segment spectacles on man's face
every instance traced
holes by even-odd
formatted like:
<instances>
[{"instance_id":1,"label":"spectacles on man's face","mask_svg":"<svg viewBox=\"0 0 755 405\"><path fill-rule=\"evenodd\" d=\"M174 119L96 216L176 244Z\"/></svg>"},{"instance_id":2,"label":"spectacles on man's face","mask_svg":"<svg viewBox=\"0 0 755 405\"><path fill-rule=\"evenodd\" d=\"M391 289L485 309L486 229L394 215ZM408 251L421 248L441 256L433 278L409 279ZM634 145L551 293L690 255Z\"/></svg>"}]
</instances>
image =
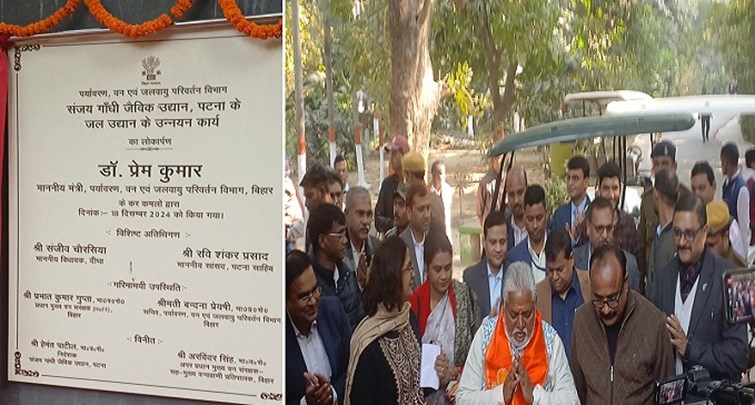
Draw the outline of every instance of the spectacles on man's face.
<instances>
[{"instance_id":1,"label":"spectacles on man's face","mask_svg":"<svg viewBox=\"0 0 755 405\"><path fill-rule=\"evenodd\" d=\"M604 234L611 235L613 232L615 227L613 224L602 226L595 225L592 221L588 221L595 230L597 234Z\"/></svg>"},{"instance_id":2,"label":"spectacles on man's face","mask_svg":"<svg viewBox=\"0 0 755 405\"><path fill-rule=\"evenodd\" d=\"M620 290L616 293L612 295L605 298L596 298L591 301L594 306L597 310L602 310L605 305L609 305L609 308L614 309L618 307L621 296L623 292L626 279L622 283Z\"/></svg>"},{"instance_id":3,"label":"spectacles on man's face","mask_svg":"<svg viewBox=\"0 0 755 405\"><path fill-rule=\"evenodd\" d=\"M329 236L334 237L340 239L345 239L347 238L347 234L345 229L344 231L340 232L333 232L326 234Z\"/></svg>"},{"instance_id":4,"label":"spectacles on man's face","mask_svg":"<svg viewBox=\"0 0 755 405\"><path fill-rule=\"evenodd\" d=\"M695 230L688 229L684 230L677 228L673 228L673 235L675 239L680 240L683 238L686 240L693 241L701 230L706 226L704 224Z\"/></svg>"},{"instance_id":5,"label":"spectacles on man's face","mask_svg":"<svg viewBox=\"0 0 755 405\"><path fill-rule=\"evenodd\" d=\"M310 301L312 299L317 299L320 297L321 293L321 287L318 285L317 287L308 293L301 294L297 299L299 305L303 306L307 305Z\"/></svg>"}]
</instances>

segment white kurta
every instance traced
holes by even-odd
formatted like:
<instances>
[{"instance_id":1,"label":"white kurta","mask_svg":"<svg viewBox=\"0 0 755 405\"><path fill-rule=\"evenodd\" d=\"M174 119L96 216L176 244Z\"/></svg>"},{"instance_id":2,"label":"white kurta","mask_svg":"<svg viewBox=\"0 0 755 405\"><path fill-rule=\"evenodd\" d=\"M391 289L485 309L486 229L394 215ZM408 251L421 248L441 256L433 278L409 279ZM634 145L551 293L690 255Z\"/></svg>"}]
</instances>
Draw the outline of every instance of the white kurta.
<instances>
[{"instance_id":1,"label":"white kurta","mask_svg":"<svg viewBox=\"0 0 755 405\"><path fill-rule=\"evenodd\" d=\"M485 319L475 335L465 364L456 396L458 405L479 405L504 404L502 384L489 390L484 389L484 373L485 351L489 342L491 330L497 321L497 317ZM568 405L579 404L579 400L572 375L562 342L553 328L543 321L542 325L546 338L546 343L548 355L548 371L545 388L539 385L535 387L533 394L535 405Z\"/></svg>"}]
</instances>

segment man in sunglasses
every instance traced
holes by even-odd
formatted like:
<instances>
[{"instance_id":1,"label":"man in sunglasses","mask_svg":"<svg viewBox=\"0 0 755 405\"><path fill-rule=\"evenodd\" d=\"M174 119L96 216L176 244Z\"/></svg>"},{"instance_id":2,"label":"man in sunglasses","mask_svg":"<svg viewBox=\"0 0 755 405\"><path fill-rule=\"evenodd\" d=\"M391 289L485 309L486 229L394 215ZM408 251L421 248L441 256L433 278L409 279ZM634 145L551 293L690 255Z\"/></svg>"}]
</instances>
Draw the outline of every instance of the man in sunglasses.
<instances>
[{"instance_id":1,"label":"man in sunglasses","mask_svg":"<svg viewBox=\"0 0 755 405\"><path fill-rule=\"evenodd\" d=\"M650 302L637 292L629 288L626 268L627 264L624 250L611 243L599 245L592 253L590 260L590 283L592 291L592 302L581 306L575 313L572 340L571 367L578 395L582 404L653 404L656 382L675 374L673 356L673 348L668 338L664 315Z\"/></svg>"},{"instance_id":2,"label":"man in sunglasses","mask_svg":"<svg viewBox=\"0 0 755 405\"><path fill-rule=\"evenodd\" d=\"M587 232L590 242L574 249L574 264L577 269L590 272L590 258L593 251L597 246L607 243L616 243L614 239L614 230L616 223L617 208L611 200L603 197L596 197L594 201L588 206L586 214ZM623 249L627 262L626 268L628 276L630 288L639 292L639 272L636 258L632 254Z\"/></svg>"},{"instance_id":3,"label":"man in sunglasses","mask_svg":"<svg viewBox=\"0 0 755 405\"><path fill-rule=\"evenodd\" d=\"M344 310L337 298L333 297L321 296L321 291L309 257L302 251L295 250L286 255L286 341L286 396L290 403L299 403L331 405L339 403L339 398L343 398L351 332Z\"/></svg>"},{"instance_id":4,"label":"man in sunglasses","mask_svg":"<svg viewBox=\"0 0 755 405\"><path fill-rule=\"evenodd\" d=\"M706 244L709 225L705 206L702 200L692 194L681 197L675 208L673 220L673 233L677 257L660 270L657 276L656 303L663 312L667 314L666 325L669 339L676 351L676 372L681 373L696 365L700 365L709 371L712 379L727 379L738 381L740 374L746 369L748 358L747 331L745 324L731 324L725 321L725 311L723 287L723 273L735 265L715 255Z\"/></svg>"}]
</instances>

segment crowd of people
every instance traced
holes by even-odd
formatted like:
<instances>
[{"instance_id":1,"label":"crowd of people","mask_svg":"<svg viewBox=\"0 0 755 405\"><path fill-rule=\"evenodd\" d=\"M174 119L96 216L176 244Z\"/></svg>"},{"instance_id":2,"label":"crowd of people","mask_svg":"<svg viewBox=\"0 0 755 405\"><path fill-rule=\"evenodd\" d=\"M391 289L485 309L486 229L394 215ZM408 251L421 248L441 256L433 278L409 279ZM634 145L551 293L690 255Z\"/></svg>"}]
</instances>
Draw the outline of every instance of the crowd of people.
<instances>
[{"instance_id":1,"label":"crowd of people","mask_svg":"<svg viewBox=\"0 0 755 405\"><path fill-rule=\"evenodd\" d=\"M721 200L714 199L716 184L710 162L698 162L690 174L691 191L678 180L675 146L666 140L655 145L651 154L654 186L643 194L639 223L620 207L622 180L620 166L610 161L598 168L594 199L587 196L591 168L584 156L573 156L567 163L566 177L569 202L548 208L544 188L528 182L526 170L516 165L507 170L498 201L494 201L499 162L493 159L478 188L477 214L482 228L483 259L463 271L462 281L453 278L453 249L450 239L450 189L445 182L445 166L441 161L431 165L431 181L425 182L426 163L421 154L410 150L405 138L395 137L388 146L393 173L383 181L374 210L369 191L356 185L346 190L348 171L314 165L301 180L307 214L287 216L286 304L286 401L290 404L653 404L657 382L701 365L713 378L739 382L748 365L747 326L727 322L722 280L724 271L753 263L755 212L755 150L746 152L747 168L740 168L737 145L725 144L721 150L721 167L725 177ZM302 251L292 244L298 236L307 239ZM290 183L288 197L297 191Z\"/></svg>"}]
</instances>

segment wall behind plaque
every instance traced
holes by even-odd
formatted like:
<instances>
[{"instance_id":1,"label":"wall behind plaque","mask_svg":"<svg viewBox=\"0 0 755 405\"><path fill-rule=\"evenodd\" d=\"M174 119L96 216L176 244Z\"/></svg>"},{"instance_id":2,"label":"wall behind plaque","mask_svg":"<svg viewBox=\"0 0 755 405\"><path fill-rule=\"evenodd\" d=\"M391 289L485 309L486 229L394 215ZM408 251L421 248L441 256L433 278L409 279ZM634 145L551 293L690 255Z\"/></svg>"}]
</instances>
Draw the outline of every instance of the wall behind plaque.
<instances>
[{"instance_id":1,"label":"wall behind plaque","mask_svg":"<svg viewBox=\"0 0 755 405\"><path fill-rule=\"evenodd\" d=\"M2 240L0 247L0 269L2 273L0 289L0 313L2 324L6 326L0 334L0 405L189 405L212 404L207 402L174 399L38 385L34 384L8 383L7 379L8 357L7 327L8 323L8 233L7 228L8 218L7 155L6 153L2 190L3 205ZM44 18L66 3L65 0L0 0L0 22L24 25ZM102 4L114 15L128 23L136 24L156 17L170 9L175 4L175 0L102 0ZM52 32L74 31L82 29L103 28L93 19L82 2L71 17L57 26ZM186 13L181 21L194 21L224 19L222 12L214 0L196 0L194 6ZM282 13L282 0L238 0L237 4L244 14L250 16Z\"/></svg>"}]
</instances>

